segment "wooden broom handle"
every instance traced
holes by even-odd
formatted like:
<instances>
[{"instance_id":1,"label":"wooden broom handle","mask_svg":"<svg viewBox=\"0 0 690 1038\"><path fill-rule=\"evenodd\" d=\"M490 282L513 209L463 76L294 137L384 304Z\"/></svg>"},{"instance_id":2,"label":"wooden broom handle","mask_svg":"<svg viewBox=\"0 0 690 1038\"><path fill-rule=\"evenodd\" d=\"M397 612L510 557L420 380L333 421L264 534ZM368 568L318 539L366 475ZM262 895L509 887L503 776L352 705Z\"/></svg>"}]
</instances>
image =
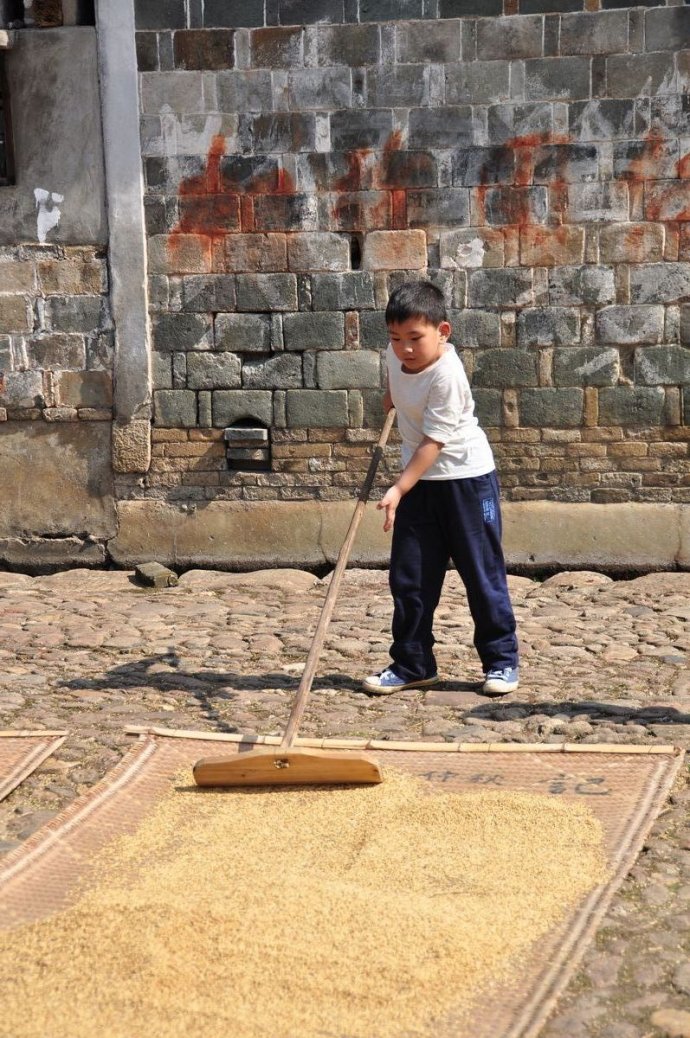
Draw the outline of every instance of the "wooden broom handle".
<instances>
[{"instance_id":1,"label":"wooden broom handle","mask_svg":"<svg viewBox=\"0 0 690 1038\"><path fill-rule=\"evenodd\" d=\"M291 711L283 739L279 749L287 749L293 745L302 719L329 624L331 619L340 585L352 547L387 439L395 419L395 408L390 408L378 441L373 451L368 471L363 485L344 541L340 551L309 651L300 683Z\"/></svg>"}]
</instances>

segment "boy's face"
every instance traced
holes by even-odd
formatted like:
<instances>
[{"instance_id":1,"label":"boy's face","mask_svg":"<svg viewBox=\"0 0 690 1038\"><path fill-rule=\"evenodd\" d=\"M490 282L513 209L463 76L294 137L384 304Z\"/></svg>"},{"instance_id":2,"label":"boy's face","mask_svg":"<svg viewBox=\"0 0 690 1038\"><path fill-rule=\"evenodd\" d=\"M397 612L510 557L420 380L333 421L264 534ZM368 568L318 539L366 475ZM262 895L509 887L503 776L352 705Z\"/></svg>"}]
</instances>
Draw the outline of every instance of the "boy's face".
<instances>
[{"instance_id":1,"label":"boy's face","mask_svg":"<svg viewBox=\"0 0 690 1038\"><path fill-rule=\"evenodd\" d=\"M428 322L425 318L413 316L402 322L390 324L388 330L393 352L406 371L417 373L430 366L442 356L452 326L447 322L442 322L437 326Z\"/></svg>"}]
</instances>

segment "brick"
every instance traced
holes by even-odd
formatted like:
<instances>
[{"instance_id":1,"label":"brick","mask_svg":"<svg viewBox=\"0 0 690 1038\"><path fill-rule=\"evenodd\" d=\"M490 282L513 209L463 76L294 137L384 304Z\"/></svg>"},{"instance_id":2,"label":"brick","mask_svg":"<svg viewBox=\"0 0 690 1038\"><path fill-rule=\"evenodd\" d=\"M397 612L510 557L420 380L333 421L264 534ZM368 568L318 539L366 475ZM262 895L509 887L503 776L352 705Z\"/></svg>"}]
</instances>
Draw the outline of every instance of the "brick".
<instances>
[{"instance_id":1,"label":"brick","mask_svg":"<svg viewBox=\"0 0 690 1038\"><path fill-rule=\"evenodd\" d=\"M656 183L649 183L645 185L645 191L644 212L646 219L654 221L659 220L690 221L690 193L686 182L672 181L660 181Z\"/></svg>"},{"instance_id":2,"label":"brick","mask_svg":"<svg viewBox=\"0 0 690 1038\"><path fill-rule=\"evenodd\" d=\"M460 149L452 154L452 180L454 185L477 186L496 184L513 184L515 177L515 153L512 147L471 147Z\"/></svg>"},{"instance_id":3,"label":"brick","mask_svg":"<svg viewBox=\"0 0 690 1038\"><path fill-rule=\"evenodd\" d=\"M415 188L434 187L437 183L437 168L435 156L430 152L421 152L399 151L387 151L383 157L378 174L378 180L375 186L399 188Z\"/></svg>"},{"instance_id":4,"label":"brick","mask_svg":"<svg viewBox=\"0 0 690 1038\"><path fill-rule=\"evenodd\" d=\"M217 70L233 68L234 62L234 33L228 29L205 30L194 29L175 32L173 38L174 65L178 69L196 70L200 69Z\"/></svg>"},{"instance_id":5,"label":"brick","mask_svg":"<svg viewBox=\"0 0 690 1038\"><path fill-rule=\"evenodd\" d=\"M452 105L477 104L486 104L507 101L510 97L510 64L505 61L478 61L451 64L445 68L446 102Z\"/></svg>"},{"instance_id":6,"label":"brick","mask_svg":"<svg viewBox=\"0 0 690 1038\"><path fill-rule=\"evenodd\" d=\"M473 227L468 229L442 232L440 236L440 264L442 268L451 269L489 267L504 267L504 236L502 231L485 227L477 228Z\"/></svg>"},{"instance_id":7,"label":"brick","mask_svg":"<svg viewBox=\"0 0 690 1038\"><path fill-rule=\"evenodd\" d=\"M259 114L240 114L238 125L238 138L244 149L253 151L256 155L278 153L311 152L316 150L316 126L314 113L263 112Z\"/></svg>"},{"instance_id":8,"label":"brick","mask_svg":"<svg viewBox=\"0 0 690 1038\"><path fill-rule=\"evenodd\" d=\"M42 334L26 340L26 350L31 368L54 370L65 369L83 369L86 365L86 352L84 340L80 335L56 334Z\"/></svg>"},{"instance_id":9,"label":"brick","mask_svg":"<svg viewBox=\"0 0 690 1038\"><path fill-rule=\"evenodd\" d=\"M260 425L267 427L272 426L274 418L273 405L273 395L270 391L246 390L217 390L212 393L212 404L213 424L215 428L230 426L245 419L250 419Z\"/></svg>"},{"instance_id":10,"label":"brick","mask_svg":"<svg viewBox=\"0 0 690 1038\"><path fill-rule=\"evenodd\" d=\"M104 324L103 301L102 296L70 296L68 297L53 297L46 301L46 315L51 328L56 331L88 333L98 330Z\"/></svg>"},{"instance_id":11,"label":"brick","mask_svg":"<svg viewBox=\"0 0 690 1038\"><path fill-rule=\"evenodd\" d=\"M601 183L568 184L567 193L567 220L574 223L604 221L627 221L629 217L629 206L628 187L626 183L601 182Z\"/></svg>"},{"instance_id":12,"label":"brick","mask_svg":"<svg viewBox=\"0 0 690 1038\"><path fill-rule=\"evenodd\" d=\"M427 21L415 22L401 22L396 28L397 56L401 63L412 63L447 64L459 62L461 57L461 24L459 20L450 20L444 15L444 20L436 23Z\"/></svg>"},{"instance_id":13,"label":"brick","mask_svg":"<svg viewBox=\"0 0 690 1038\"><path fill-rule=\"evenodd\" d=\"M556 386L609 386L617 383L620 371L618 350L612 348L604 349L593 347L554 349L553 360L553 378Z\"/></svg>"},{"instance_id":14,"label":"brick","mask_svg":"<svg viewBox=\"0 0 690 1038\"><path fill-rule=\"evenodd\" d=\"M598 311L596 315L596 335L599 342L622 344L658 343L663 340L664 328L664 308L660 306L608 306Z\"/></svg>"},{"instance_id":15,"label":"brick","mask_svg":"<svg viewBox=\"0 0 690 1038\"><path fill-rule=\"evenodd\" d=\"M303 46L303 29L299 27L281 28L270 27L254 29L251 34L251 65L255 68L292 68L302 64Z\"/></svg>"},{"instance_id":16,"label":"brick","mask_svg":"<svg viewBox=\"0 0 690 1038\"><path fill-rule=\"evenodd\" d=\"M61 371L56 373L54 384L58 403L65 406L97 408L108 408L112 406L112 379L109 373L98 371Z\"/></svg>"},{"instance_id":17,"label":"brick","mask_svg":"<svg viewBox=\"0 0 690 1038\"><path fill-rule=\"evenodd\" d=\"M646 347L635 350L634 368L635 372L635 382L640 385L654 386L663 385L679 385L687 384L690 380L690 352L682 346L674 345Z\"/></svg>"},{"instance_id":18,"label":"brick","mask_svg":"<svg viewBox=\"0 0 690 1038\"><path fill-rule=\"evenodd\" d=\"M549 300L552 305L577 305L596 306L614 302L616 298L614 272L609 266L568 266L556 267L549 272Z\"/></svg>"},{"instance_id":19,"label":"brick","mask_svg":"<svg viewBox=\"0 0 690 1038\"><path fill-rule=\"evenodd\" d=\"M197 425L197 406L196 393L189 390L159 390L154 392L154 421L156 425L167 427L190 427Z\"/></svg>"},{"instance_id":20,"label":"brick","mask_svg":"<svg viewBox=\"0 0 690 1038\"><path fill-rule=\"evenodd\" d=\"M263 314L239 314L230 313L217 315L215 321L215 344L217 350L226 350L232 352L268 352L271 347L271 321L269 315Z\"/></svg>"},{"instance_id":21,"label":"brick","mask_svg":"<svg viewBox=\"0 0 690 1038\"><path fill-rule=\"evenodd\" d=\"M677 89L674 57L673 53L617 55L607 59L607 93L610 97L653 96L660 94L674 93Z\"/></svg>"},{"instance_id":22,"label":"brick","mask_svg":"<svg viewBox=\"0 0 690 1038\"><path fill-rule=\"evenodd\" d=\"M285 234L234 234L225 236L222 242L222 269L229 271L242 271L257 272L284 271L287 267L287 242Z\"/></svg>"},{"instance_id":23,"label":"brick","mask_svg":"<svg viewBox=\"0 0 690 1038\"><path fill-rule=\"evenodd\" d=\"M630 100L610 99L598 99L582 102L574 102L568 109L569 132L572 137L579 140L606 141L618 138L628 138L634 135L635 113L634 102Z\"/></svg>"},{"instance_id":24,"label":"brick","mask_svg":"<svg viewBox=\"0 0 690 1038\"><path fill-rule=\"evenodd\" d=\"M616 425L629 426L633 425L652 426L661 424L665 398L664 390L660 387L636 387L619 386L608 388L602 388L599 392L599 420L601 425Z\"/></svg>"},{"instance_id":25,"label":"brick","mask_svg":"<svg viewBox=\"0 0 690 1038\"><path fill-rule=\"evenodd\" d=\"M154 349L161 351L172 351L207 350L212 348L213 342L211 318L207 315L195 314L167 313L154 318L152 322L153 329L152 340Z\"/></svg>"},{"instance_id":26,"label":"brick","mask_svg":"<svg viewBox=\"0 0 690 1038\"><path fill-rule=\"evenodd\" d=\"M255 358L245 360L242 368L242 383L244 387L251 389L280 389L299 388L303 385L301 357L293 354L280 354L269 357Z\"/></svg>"},{"instance_id":27,"label":"brick","mask_svg":"<svg viewBox=\"0 0 690 1038\"><path fill-rule=\"evenodd\" d=\"M192 312L207 312L230 311L234 310L236 303L234 278L229 275L190 275L180 278L181 296L181 310Z\"/></svg>"},{"instance_id":28,"label":"brick","mask_svg":"<svg viewBox=\"0 0 690 1038\"><path fill-rule=\"evenodd\" d=\"M488 349L479 351L476 356L473 378L473 385L491 388L525 386L536 386L538 382L536 357L532 354L525 351L512 349Z\"/></svg>"},{"instance_id":29,"label":"brick","mask_svg":"<svg viewBox=\"0 0 690 1038\"><path fill-rule=\"evenodd\" d=\"M474 270L469 274L468 291L469 306L480 308L507 307L528 305L533 302L533 287L531 270L506 268L504 269L488 269Z\"/></svg>"},{"instance_id":30,"label":"brick","mask_svg":"<svg viewBox=\"0 0 690 1038\"><path fill-rule=\"evenodd\" d=\"M526 308L519 312L517 323L517 342L519 347L573 346L580 341L580 312L574 308L554 307L540 307L538 308Z\"/></svg>"},{"instance_id":31,"label":"brick","mask_svg":"<svg viewBox=\"0 0 690 1038\"><path fill-rule=\"evenodd\" d=\"M380 56L380 37L378 25L344 25L342 26L319 26L316 31L317 63L322 66L343 65L358 67L377 64Z\"/></svg>"},{"instance_id":32,"label":"brick","mask_svg":"<svg viewBox=\"0 0 690 1038\"><path fill-rule=\"evenodd\" d=\"M584 394L582 389L576 388L545 388L524 389L520 394L519 401L520 424L529 427L541 427L572 428L581 425L583 412Z\"/></svg>"},{"instance_id":33,"label":"brick","mask_svg":"<svg viewBox=\"0 0 690 1038\"><path fill-rule=\"evenodd\" d=\"M472 109L468 106L442 106L430 109L414 108L409 112L409 144L411 148L432 149L450 149L473 144L473 128ZM369 113L357 113L364 116Z\"/></svg>"},{"instance_id":34,"label":"brick","mask_svg":"<svg viewBox=\"0 0 690 1038\"><path fill-rule=\"evenodd\" d=\"M359 271L341 274L315 274L312 279L313 310L350 310L373 309L375 305L373 275L368 272Z\"/></svg>"},{"instance_id":35,"label":"brick","mask_svg":"<svg viewBox=\"0 0 690 1038\"><path fill-rule=\"evenodd\" d=\"M150 274L177 274L210 272L212 261L211 241L209 237L196 234L177 234L175 235L158 235L148 239L148 268Z\"/></svg>"},{"instance_id":36,"label":"brick","mask_svg":"<svg viewBox=\"0 0 690 1038\"><path fill-rule=\"evenodd\" d=\"M362 255L362 267L371 270L426 269L427 260L426 251L426 236L422 230L410 230L408 231L373 231L366 235Z\"/></svg>"},{"instance_id":37,"label":"brick","mask_svg":"<svg viewBox=\"0 0 690 1038\"><path fill-rule=\"evenodd\" d=\"M393 116L390 110L368 110L362 111L343 110L331 113L330 120L331 142L332 149L345 151L367 148L384 148L393 131Z\"/></svg>"},{"instance_id":38,"label":"brick","mask_svg":"<svg viewBox=\"0 0 690 1038\"><path fill-rule=\"evenodd\" d=\"M277 273L273 274L238 275L236 280L237 300L237 310L242 311L254 312L261 311L292 311L297 310L297 280L294 274Z\"/></svg>"},{"instance_id":39,"label":"brick","mask_svg":"<svg viewBox=\"0 0 690 1038\"><path fill-rule=\"evenodd\" d=\"M428 105L430 97L429 92L428 66L420 64L412 65L388 65L368 69L366 78L367 88L367 103L370 108L403 107L412 107Z\"/></svg>"},{"instance_id":40,"label":"brick","mask_svg":"<svg viewBox=\"0 0 690 1038\"><path fill-rule=\"evenodd\" d=\"M488 110L488 136L490 144L495 145L506 143L514 147L533 141L535 137L547 136L553 132L553 105L545 103L532 103L530 104L503 104L491 105Z\"/></svg>"},{"instance_id":41,"label":"brick","mask_svg":"<svg viewBox=\"0 0 690 1038\"><path fill-rule=\"evenodd\" d=\"M185 0L136 0L135 7L135 24L137 30L155 29L183 28L186 24Z\"/></svg>"},{"instance_id":42,"label":"brick","mask_svg":"<svg viewBox=\"0 0 690 1038\"><path fill-rule=\"evenodd\" d=\"M286 398L287 424L289 428L322 427L348 427L348 396L345 390L288 390Z\"/></svg>"},{"instance_id":43,"label":"brick","mask_svg":"<svg viewBox=\"0 0 690 1038\"><path fill-rule=\"evenodd\" d=\"M286 350L339 350L343 348L345 337L345 328L344 315L340 312L320 311L322 312L287 314L283 320L283 331Z\"/></svg>"},{"instance_id":44,"label":"brick","mask_svg":"<svg viewBox=\"0 0 690 1038\"><path fill-rule=\"evenodd\" d=\"M672 7L667 9L662 9L646 12L645 23L645 47L647 51L680 50L687 48L690 37L690 10L683 7Z\"/></svg>"},{"instance_id":45,"label":"brick","mask_svg":"<svg viewBox=\"0 0 690 1038\"><path fill-rule=\"evenodd\" d=\"M350 265L350 240L340 235L329 233L297 233L288 236L288 266L291 271L341 271L348 270Z\"/></svg>"},{"instance_id":46,"label":"brick","mask_svg":"<svg viewBox=\"0 0 690 1038\"><path fill-rule=\"evenodd\" d=\"M526 16L521 18L508 17L480 18L477 23L477 58L482 59L511 59L540 57L543 52L543 19L538 16Z\"/></svg>"},{"instance_id":47,"label":"brick","mask_svg":"<svg viewBox=\"0 0 690 1038\"><path fill-rule=\"evenodd\" d=\"M381 376L379 358L376 353L369 351L347 351L342 353L320 352L317 358L317 385L319 389L327 390L361 388L380 388Z\"/></svg>"},{"instance_id":48,"label":"brick","mask_svg":"<svg viewBox=\"0 0 690 1038\"><path fill-rule=\"evenodd\" d=\"M501 186L484 189L475 189L473 193L473 223L486 223L493 226L520 225L527 223L544 223L548 215L548 192L546 186L523 187Z\"/></svg>"},{"instance_id":49,"label":"brick","mask_svg":"<svg viewBox=\"0 0 690 1038\"><path fill-rule=\"evenodd\" d=\"M525 101L554 100L576 100L591 97L591 76L590 59L586 57L550 57L525 61Z\"/></svg>"},{"instance_id":50,"label":"brick","mask_svg":"<svg viewBox=\"0 0 690 1038\"><path fill-rule=\"evenodd\" d=\"M562 54L578 54L585 55L604 54L627 51L628 41L628 11L613 12L582 13L564 14L561 19L560 46Z\"/></svg>"},{"instance_id":51,"label":"brick","mask_svg":"<svg viewBox=\"0 0 690 1038\"><path fill-rule=\"evenodd\" d=\"M599 242L601 260L606 263L642 263L664 259L664 225L635 223L604 226L600 229ZM633 297L632 302L648 302L654 300L650 297L645 299ZM636 276L633 270L632 277Z\"/></svg>"},{"instance_id":52,"label":"brick","mask_svg":"<svg viewBox=\"0 0 690 1038\"><path fill-rule=\"evenodd\" d=\"M22 295L1 295L0 300L0 329L4 332L23 332L31 330L33 324L33 320L28 298Z\"/></svg>"},{"instance_id":53,"label":"brick","mask_svg":"<svg viewBox=\"0 0 690 1038\"><path fill-rule=\"evenodd\" d=\"M630 290L632 303L670 303L690 300L690 263L647 263L630 269Z\"/></svg>"},{"instance_id":54,"label":"brick","mask_svg":"<svg viewBox=\"0 0 690 1038\"><path fill-rule=\"evenodd\" d=\"M270 110L272 106L272 83L270 71L242 69L233 71L220 71L215 78L219 111L225 113L236 113L259 112ZM241 157L231 155L232 159ZM221 158L221 165L225 162Z\"/></svg>"},{"instance_id":55,"label":"brick","mask_svg":"<svg viewBox=\"0 0 690 1038\"><path fill-rule=\"evenodd\" d=\"M448 189L437 189L413 190L407 192L407 223L410 228L419 230L426 227L444 227L463 226L469 224L469 192L465 189Z\"/></svg>"},{"instance_id":56,"label":"brick","mask_svg":"<svg viewBox=\"0 0 690 1038\"><path fill-rule=\"evenodd\" d=\"M346 68L311 69L290 72L288 82L288 95L290 107L295 110L316 109L346 109L352 106L352 86L350 69Z\"/></svg>"},{"instance_id":57,"label":"brick","mask_svg":"<svg viewBox=\"0 0 690 1038\"><path fill-rule=\"evenodd\" d=\"M144 72L140 76L140 87L141 109L143 114L165 114L171 110L175 112L178 117L183 114L192 114L204 111L203 76L202 71Z\"/></svg>"},{"instance_id":58,"label":"brick","mask_svg":"<svg viewBox=\"0 0 690 1038\"><path fill-rule=\"evenodd\" d=\"M23 371L21 372L0 372L0 407L11 409L42 408L46 405L43 393L43 378L40 371Z\"/></svg>"},{"instance_id":59,"label":"brick","mask_svg":"<svg viewBox=\"0 0 690 1038\"><path fill-rule=\"evenodd\" d=\"M565 225L555 227L535 227L525 226L520 228L520 261L525 266L550 267L581 263L584 257L585 232L583 228Z\"/></svg>"},{"instance_id":60,"label":"brick","mask_svg":"<svg viewBox=\"0 0 690 1038\"><path fill-rule=\"evenodd\" d=\"M234 388L241 386L241 363L238 357L230 353L196 354L190 353L187 357L187 386L191 389L201 389Z\"/></svg>"}]
</instances>

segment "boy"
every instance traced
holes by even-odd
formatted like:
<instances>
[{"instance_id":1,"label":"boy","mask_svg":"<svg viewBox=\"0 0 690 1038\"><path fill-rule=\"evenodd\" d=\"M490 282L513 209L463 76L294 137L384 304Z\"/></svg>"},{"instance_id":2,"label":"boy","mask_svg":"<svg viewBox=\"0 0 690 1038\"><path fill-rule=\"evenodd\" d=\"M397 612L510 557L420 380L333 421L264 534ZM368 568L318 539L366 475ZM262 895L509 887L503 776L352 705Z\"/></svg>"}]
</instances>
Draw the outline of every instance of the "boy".
<instances>
[{"instance_id":1,"label":"boy","mask_svg":"<svg viewBox=\"0 0 690 1038\"><path fill-rule=\"evenodd\" d=\"M475 628L474 642L486 675L481 690L488 695L502 695L518 688L518 649L501 545L501 522L498 485L491 448L474 415L474 404L465 371L448 338L451 332L441 291L428 281L403 283L390 297L385 315L391 341L387 350L388 384L384 400L385 410L395 405L402 444L403 472L376 507L385 511L384 531L393 530L389 581L394 601L392 665L379 674L367 677L362 685L369 693L384 694L431 685L439 681L434 653L433 618L450 558L454 563L464 583Z\"/></svg>"}]
</instances>

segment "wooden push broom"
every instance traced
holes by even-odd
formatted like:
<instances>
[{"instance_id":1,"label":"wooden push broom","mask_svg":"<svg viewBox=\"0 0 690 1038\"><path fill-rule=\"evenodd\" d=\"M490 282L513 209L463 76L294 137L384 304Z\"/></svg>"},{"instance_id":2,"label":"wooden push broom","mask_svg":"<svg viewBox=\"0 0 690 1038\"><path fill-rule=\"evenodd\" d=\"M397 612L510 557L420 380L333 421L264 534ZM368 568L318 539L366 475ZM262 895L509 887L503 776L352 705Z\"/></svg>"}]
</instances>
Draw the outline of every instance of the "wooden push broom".
<instances>
[{"instance_id":1,"label":"wooden push broom","mask_svg":"<svg viewBox=\"0 0 690 1038\"><path fill-rule=\"evenodd\" d=\"M383 777L377 761L363 752L294 748L297 734L311 689L316 669L347 562L395 416L395 409L390 409L378 441L344 541L329 586L282 741L278 746L251 750L227 757L199 759L193 767L194 780L198 786L259 786L307 784L356 784L381 782Z\"/></svg>"}]
</instances>

